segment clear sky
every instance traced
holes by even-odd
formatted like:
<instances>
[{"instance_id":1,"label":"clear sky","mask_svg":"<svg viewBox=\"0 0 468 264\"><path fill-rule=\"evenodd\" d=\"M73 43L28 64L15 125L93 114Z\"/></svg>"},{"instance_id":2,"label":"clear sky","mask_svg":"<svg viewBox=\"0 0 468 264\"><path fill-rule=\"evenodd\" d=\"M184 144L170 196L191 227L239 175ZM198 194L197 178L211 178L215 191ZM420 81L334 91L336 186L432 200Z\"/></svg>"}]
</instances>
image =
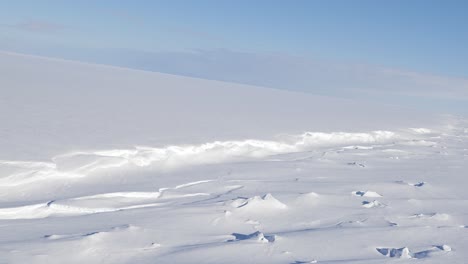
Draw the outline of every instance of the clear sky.
<instances>
[{"instance_id":1,"label":"clear sky","mask_svg":"<svg viewBox=\"0 0 468 264\"><path fill-rule=\"evenodd\" d=\"M390 1L372 0L315 0L254 0L168 0L164 1L150 0L119 1L115 0L50 1L0 0L0 49L5 50L87 61L215 79L244 82L248 82L254 77L220 77L224 73L212 74L208 72L198 73L196 68L206 67L207 61L216 60L218 64L229 64L228 60L247 54L253 55L237 65L253 65L265 54L305 58L349 65L368 65L441 76L461 78L461 89L468 88L463 82L468 78L468 0L394 0ZM180 64L162 67L168 57L179 58ZM268 58L262 57L262 62L284 63L276 57ZM293 64L297 67L304 61L296 60ZM249 82L264 85L259 80ZM193 58L193 51L197 52L197 59ZM194 66L187 68L191 62Z\"/></svg>"}]
</instances>

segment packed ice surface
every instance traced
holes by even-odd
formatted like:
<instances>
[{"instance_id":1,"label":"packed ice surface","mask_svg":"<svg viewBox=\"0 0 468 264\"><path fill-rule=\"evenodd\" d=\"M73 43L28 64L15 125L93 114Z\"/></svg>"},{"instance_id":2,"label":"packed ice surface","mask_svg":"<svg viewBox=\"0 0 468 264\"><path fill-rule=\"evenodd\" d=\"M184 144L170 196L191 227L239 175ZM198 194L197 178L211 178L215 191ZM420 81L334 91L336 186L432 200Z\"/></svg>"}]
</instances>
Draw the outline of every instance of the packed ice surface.
<instances>
[{"instance_id":1,"label":"packed ice surface","mask_svg":"<svg viewBox=\"0 0 468 264\"><path fill-rule=\"evenodd\" d=\"M432 115L407 109L205 80L4 53L0 53L0 239L0 263L416 263L465 263L468 256L468 179L468 123L462 118Z\"/></svg>"}]
</instances>

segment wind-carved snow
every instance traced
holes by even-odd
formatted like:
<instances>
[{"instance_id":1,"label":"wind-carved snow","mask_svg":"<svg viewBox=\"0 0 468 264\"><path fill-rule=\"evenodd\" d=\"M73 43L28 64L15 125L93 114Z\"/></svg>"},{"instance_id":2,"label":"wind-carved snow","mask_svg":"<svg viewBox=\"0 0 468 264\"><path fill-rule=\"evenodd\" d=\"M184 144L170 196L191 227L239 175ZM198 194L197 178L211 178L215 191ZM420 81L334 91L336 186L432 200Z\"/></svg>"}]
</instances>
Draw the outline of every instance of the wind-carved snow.
<instances>
[{"instance_id":1,"label":"wind-carved snow","mask_svg":"<svg viewBox=\"0 0 468 264\"><path fill-rule=\"evenodd\" d=\"M204 180L202 181L192 182L180 185L173 188L160 188L158 192L121 192L107 193L92 195L60 200L55 200L44 203L16 207L4 208L0 208L0 219L31 219L44 218L53 216L57 217L82 215L111 212L149 207L161 206L170 199L174 199L190 197L205 196L209 196L209 193L171 193L171 190L176 190L200 184L211 182L213 180Z\"/></svg>"},{"instance_id":2,"label":"wind-carved snow","mask_svg":"<svg viewBox=\"0 0 468 264\"><path fill-rule=\"evenodd\" d=\"M468 123L464 118L430 114L368 102L359 102L256 87L11 54L0 53L1 87L0 110L0 263L269 263L351 263L422 262L426 264L463 263L468 259L466 233L468 229L466 179L468 168Z\"/></svg>"},{"instance_id":3,"label":"wind-carved snow","mask_svg":"<svg viewBox=\"0 0 468 264\"><path fill-rule=\"evenodd\" d=\"M124 166L132 166L143 167L154 166L168 168L174 168L199 164L210 164L266 157L270 155L311 150L318 147L331 146L350 143L383 143L398 138L396 133L388 131L374 131L367 133L346 133L342 132L330 133L316 133L308 132L298 136L286 136L284 141L247 140L241 141L217 141L200 145L170 146L163 148L137 147L129 149L106 150L87 152L75 152L57 156L53 158L51 163L39 162L30 162L0 161L0 170L11 170L11 174L5 173L0 179L0 183L4 186L15 186L51 178L84 177L92 173L108 169L120 168Z\"/></svg>"},{"instance_id":4,"label":"wind-carved snow","mask_svg":"<svg viewBox=\"0 0 468 264\"><path fill-rule=\"evenodd\" d=\"M48 244L50 254L60 258L59 247L71 245L87 250L86 243L128 258L145 254L164 263L183 262L186 256L199 260L204 254L213 255L213 248L226 247L226 251L243 249L249 257L263 247L275 247L272 257L283 263L302 263L305 258L317 261L347 261L361 256L363 263L374 258L371 252L361 255L364 244L370 247L382 239L404 243L399 237L414 229L413 237L421 237L418 243L397 247L374 247L381 257L424 259L436 263L453 254L459 254L451 245L462 246L447 235L437 245L425 246L433 232L421 233L420 228L437 229L439 233L466 229L467 221L456 211L464 208L464 202L437 196L443 191L433 193L434 188L451 181L441 181L418 169L406 174L404 169L392 174L379 173L391 171L400 166L414 166L412 161L440 155L439 149L453 151L455 155L464 151L457 137L446 136L434 139L434 144L414 144L434 135L417 131L412 134L380 131L365 133L305 133L298 136L283 136L277 141L250 140L238 141L219 141L197 145L170 146L163 148L138 147L127 149L72 152L54 157L51 162L17 161L0 161L2 189L34 190L41 183L52 183L67 189L66 181L74 178L78 183L96 179L98 184L114 184L111 176L124 168L129 173L121 187L104 192L91 190L82 194L40 202L20 203L0 208L0 221L46 221L58 219L80 223L88 217L102 222L117 217L127 223L137 223L129 229L112 229L93 228L82 231L56 232L51 230L41 235ZM141 170L148 175L145 185L127 190L125 182L132 180L131 175ZM337 248L355 247L354 251L328 252L320 248L324 239L331 239ZM130 244L114 245L113 236L134 239L137 246ZM365 170L343 165L353 163L357 165L366 162ZM42 243L30 242L32 253ZM463 155L458 155L461 168L465 163ZM428 209L420 208L426 201L432 205ZM183 226L189 227L180 233L172 233ZM329 170L342 173L341 177L335 177ZM308 247L287 244L296 241ZM207 224L194 226L192 220ZM349 240L360 241L356 247ZM240 259L234 258L227 262L233 263ZM402 159L392 159L396 153ZM155 184L161 180L170 184ZM89 262L94 262L92 257L85 257ZM131 249L124 254L123 247ZM352 182L349 177L360 180Z\"/></svg>"},{"instance_id":5,"label":"wind-carved snow","mask_svg":"<svg viewBox=\"0 0 468 264\"><path fill-rule=\"evenodd\" d=\"M0 219L29 219L44 218L52 216L73 216L90 214L111 212L123 210L127 210L161 205L161 203L156 203L156 199L159 197L159 193L110 193L108 194L96 195L85 197L79 197L71 199L52 201L45 203L9 208L0 208Z\"/></svg>"}]
</instances>

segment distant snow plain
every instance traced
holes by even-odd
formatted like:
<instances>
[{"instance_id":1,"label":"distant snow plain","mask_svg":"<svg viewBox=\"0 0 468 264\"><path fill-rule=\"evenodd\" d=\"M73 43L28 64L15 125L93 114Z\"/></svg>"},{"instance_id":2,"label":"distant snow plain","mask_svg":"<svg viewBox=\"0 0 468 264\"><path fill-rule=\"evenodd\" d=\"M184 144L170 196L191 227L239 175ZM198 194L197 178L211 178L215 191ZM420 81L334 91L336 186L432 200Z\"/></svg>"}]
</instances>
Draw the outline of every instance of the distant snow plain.
<instances>
[{"instance_id":1,"label":"distant snow plain","mask_svg":"<svg viewBox=\"0 0 468 264\"><path fill-rule=\"evenodd\" d=\"M465 263L468 258L468 122L460 117L432 114L391 106L251 86L1 52L0 60L0 263Z\"/></svg>"}]
</instances>

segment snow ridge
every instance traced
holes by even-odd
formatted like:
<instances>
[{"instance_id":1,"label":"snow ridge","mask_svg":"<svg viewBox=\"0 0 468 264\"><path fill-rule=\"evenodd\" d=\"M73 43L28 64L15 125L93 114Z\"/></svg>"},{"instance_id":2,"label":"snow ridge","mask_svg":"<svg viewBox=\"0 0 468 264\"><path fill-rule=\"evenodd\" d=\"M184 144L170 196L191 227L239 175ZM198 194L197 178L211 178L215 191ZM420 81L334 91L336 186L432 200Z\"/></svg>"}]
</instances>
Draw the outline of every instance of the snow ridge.
<instances>
[{"instance_id":1,"label":"snow ridge","mask_svg":"<svg viewBox=\"0 0 468 264\"><path fill-rule=\"evenodd\" d=\"M51 162L17 161L0 161L0 171L2 175L0 182L3 186L14 186L31 183L41 180L55 178L64 178L83 177L100 170L119 168L123 166L134 166L141 167L156 166L167 169L199 164L210 164L266 157L270 155L306 151L316 148L346 144L386 143L399 137L395 132L387 131L373 131L366 133L358 133L336 132L331 133L313 132L308 132L295 136L286 136L280 141L270 141L249 139L242 141L218 141L197 145L168 146L163 148L158 148L139 146L132 149L119 149L84 152L84 151L70 153L53 157Z\"/></svg>"}]
</instances>

